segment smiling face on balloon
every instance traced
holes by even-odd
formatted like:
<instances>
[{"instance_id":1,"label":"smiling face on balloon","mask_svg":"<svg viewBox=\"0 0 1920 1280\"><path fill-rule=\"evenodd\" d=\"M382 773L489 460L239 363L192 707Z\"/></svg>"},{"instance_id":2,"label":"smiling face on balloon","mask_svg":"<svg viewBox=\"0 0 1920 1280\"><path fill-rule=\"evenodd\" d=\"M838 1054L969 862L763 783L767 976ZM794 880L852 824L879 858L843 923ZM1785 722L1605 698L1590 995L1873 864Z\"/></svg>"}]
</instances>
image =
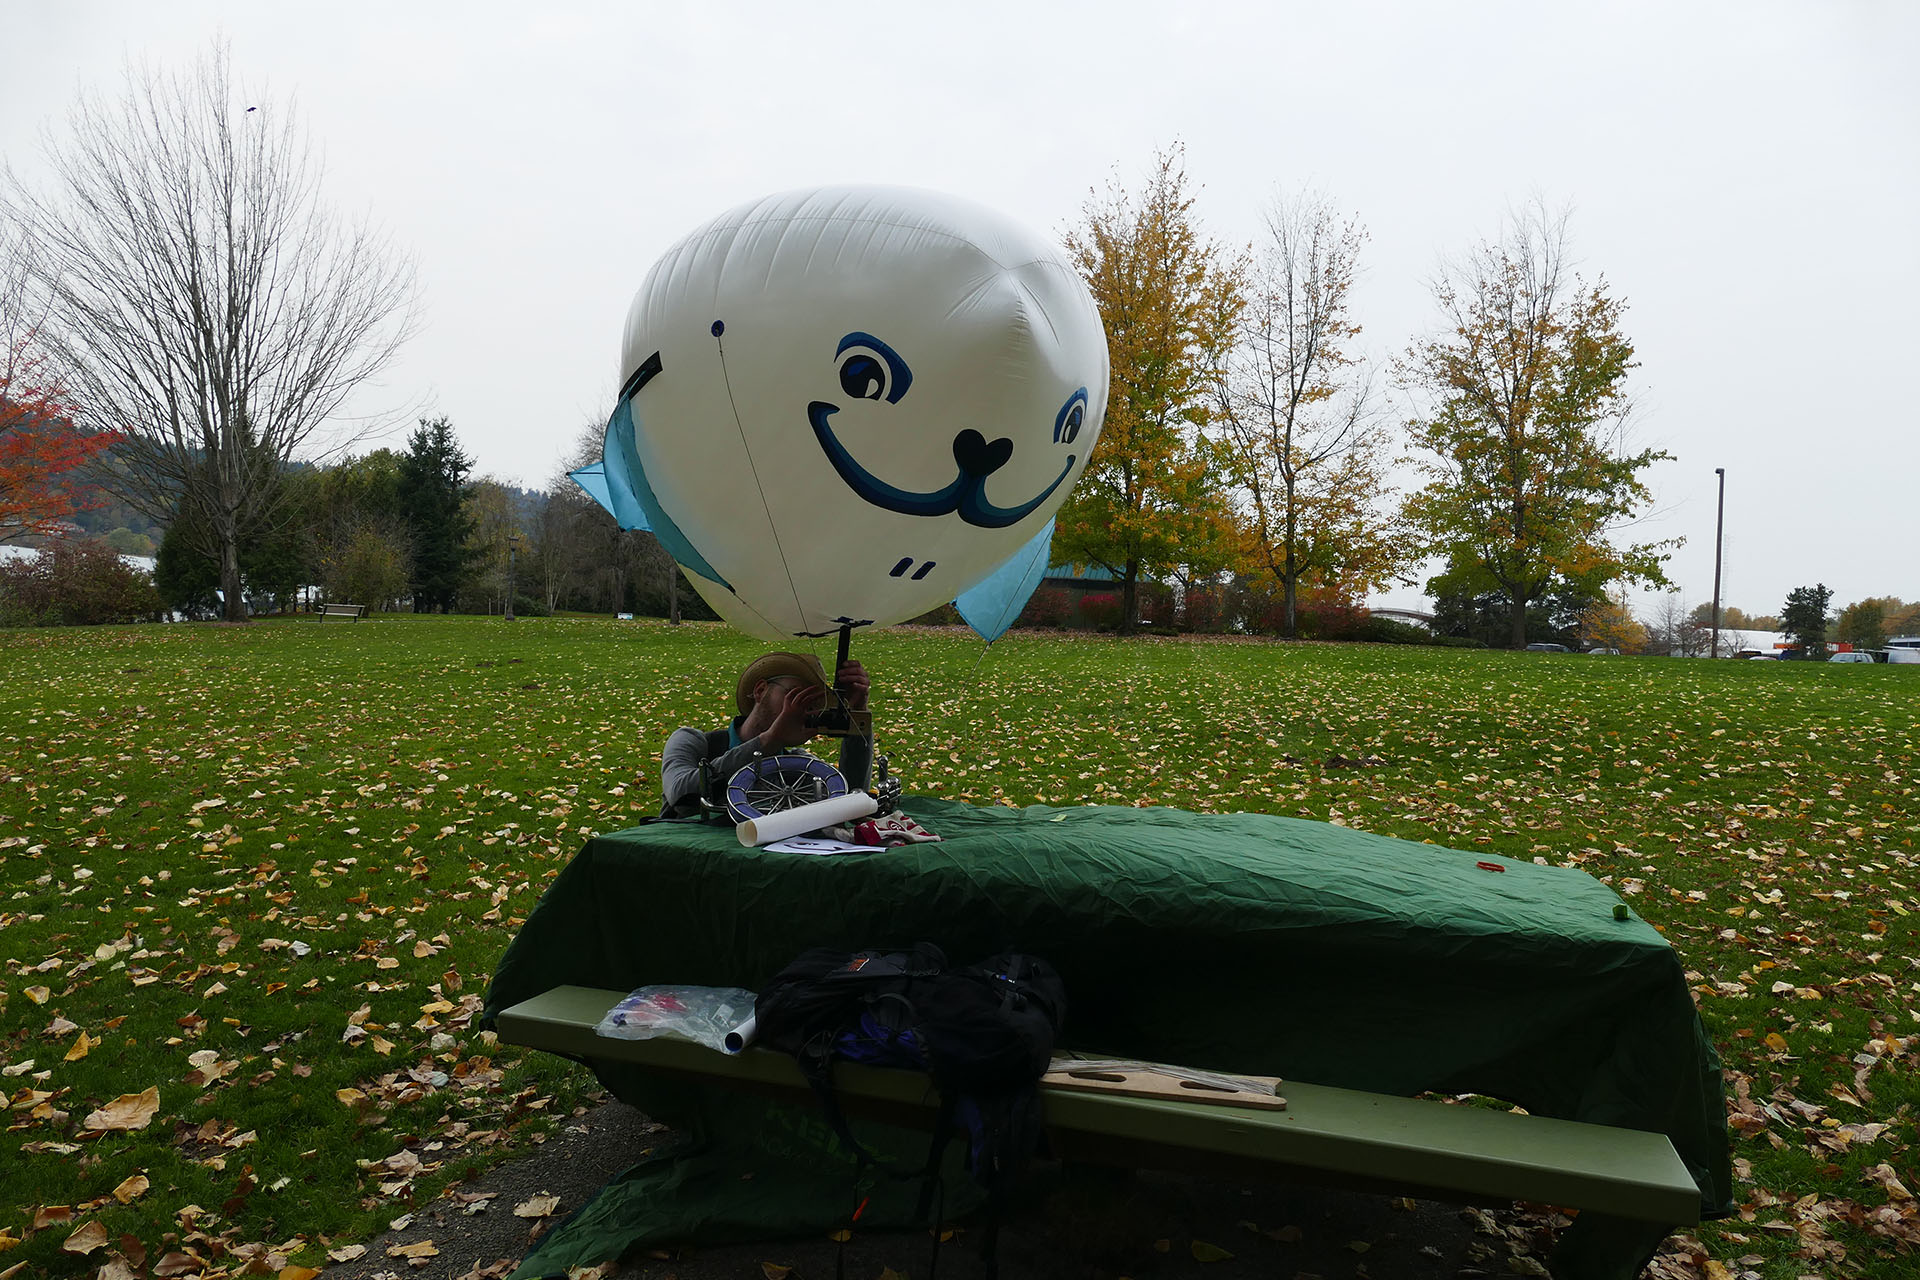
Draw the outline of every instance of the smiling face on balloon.
<instances>
[{"instance_id":1,"label":"smiling face on balloon","mask_svg":"<svg viewBox=\"0 0 1920 1280\"><path fill-rule=\"evenodd\" d=\"M606 464L610 482L626 477L649 499L653 528L716 610L743 629L772 638L904 620L951 600L1040 536L1083 469L1098 435L1107 379L1106 341L1089 294L1059 249L985 209L927 193L878 188L842 188L788 194L730 212L685 238L656 265L628 317L622 405L632 422L610 424Z\"/></svg>"},{"instance_id":2,"label":"smiling face on balloon","mask_svg":"<svg viewBox=\"0 0 1920 1280\"><path fill-rule=\"evenodd\" d=\"M997 506L985 495L989 478L1006 466L1015 451L1015 440L1005 435L989 441L976 427L964 427L950 442L956 472L952 480L936 490L921 492L899 488L871 472L839 441L830 422L842 405L817 399L808 405L807 419L821 448L839 476L858 497L881 509L911 516L934 517L957 514L963 522L985 529L1002 529L1027 517L1047 501L1071 473L1081 454L1066 452L1058 473L1045 488L1025 501L1009 506ZM843 336L835 351L842 399L897 405L911 388L912 374L904 360L885 342L861 331ZM1087 389L1077 388L1055 417L1053 441L1070 449L1077 440L1086 413Z\"/></svg>"}]
</instances>

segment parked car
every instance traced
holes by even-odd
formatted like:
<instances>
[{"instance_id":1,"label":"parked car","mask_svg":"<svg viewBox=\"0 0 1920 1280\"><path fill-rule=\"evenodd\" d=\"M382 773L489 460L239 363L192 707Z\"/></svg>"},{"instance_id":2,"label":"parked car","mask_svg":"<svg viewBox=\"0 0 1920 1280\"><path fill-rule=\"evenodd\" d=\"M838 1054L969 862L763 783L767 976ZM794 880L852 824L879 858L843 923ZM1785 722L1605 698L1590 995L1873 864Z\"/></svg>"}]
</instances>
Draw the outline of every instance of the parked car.
<instances>
[{"instance_id":1,"label":"parked car","mask_svg":"<svg viewBox=\"0 0 1920 1280\"><path fill-rule=\"evenodd\" d=\"M1609 647L1592 647L1585 651L1589 655L1616 656L1621 656L1622 651L1617 648Z\"/></svg>"},{"instance_id":2,"label":"parked car","mask_svg":"<svg viewBox=\"0 0 1920 1280\"><path fill-rule=\"evenodd\" d=\"M1890 647L1885 652L1885 660L1891 664L1913 664L1920 665L1920 648L1908 647Z\"/></svg>"},{"instance_id":3,"label":"parked car","mask_svg":"<svg viewBox=\"0 0 1920 1280\"><path fill-rule=\"evenodd\" d=\"M1828 658L1829 663L1843 663L1852 664L1863 663L1872 664L1875 659L1871 653L1863 651L1844 651L1835 653Z\"/></svg>"},{"instance_id":4,"label":"parked car","mask_svg":"<svg viewBox=\"0 0 1920 1280\"><path fill-rule=\"evenodd\" d=\"M1526 651L1532 652L1557 653L1571 653L1570 647L1562 644L1546 642L1527 644Z\"/></svg>"}]
</instances>

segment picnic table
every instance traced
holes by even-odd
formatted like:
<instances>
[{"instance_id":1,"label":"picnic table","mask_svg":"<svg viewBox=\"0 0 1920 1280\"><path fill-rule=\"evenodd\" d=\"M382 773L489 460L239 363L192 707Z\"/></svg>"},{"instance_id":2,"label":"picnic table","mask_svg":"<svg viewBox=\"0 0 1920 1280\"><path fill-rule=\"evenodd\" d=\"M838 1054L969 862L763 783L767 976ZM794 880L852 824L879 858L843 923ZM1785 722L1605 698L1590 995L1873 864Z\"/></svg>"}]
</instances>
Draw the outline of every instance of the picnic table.
<instances>
[{"instance_id":1,"label":"picnic table","mask_svg":"<svg viewBox=\"0 0 1920 1280\"><path fill-rule=\"evenodd\" d=\"M497 968L482 1023L561 986L625 990L655 982L755 988L809 945L856 949L926 940L967 961L1012 947L1045 956L1059 969L1070 997L1066 1044L1108 1054L1391 1096L1483 1094L1511 1101L1534 1115L1665 1135L1697 1187L1701 1217L1731 1211L1731 1178L1719 1062L1701 1027L1676 953L1608 888L1582 872L1382 837L1321 823L1250 814L1202 815L1172 809L984 807L910 796L901 806L945 841L853 856L814 857L743 849L728 826L664 822L593 838L548 889ZM589 1060L615 1095L672 1124L678 1110L713 1124L704 1091L611 1056ZM1564 1234L1563 1248L1592 1260L1591 1274L1628 1274L1664 1233L1589 1212Z\"/></svg>"}]
</instances>

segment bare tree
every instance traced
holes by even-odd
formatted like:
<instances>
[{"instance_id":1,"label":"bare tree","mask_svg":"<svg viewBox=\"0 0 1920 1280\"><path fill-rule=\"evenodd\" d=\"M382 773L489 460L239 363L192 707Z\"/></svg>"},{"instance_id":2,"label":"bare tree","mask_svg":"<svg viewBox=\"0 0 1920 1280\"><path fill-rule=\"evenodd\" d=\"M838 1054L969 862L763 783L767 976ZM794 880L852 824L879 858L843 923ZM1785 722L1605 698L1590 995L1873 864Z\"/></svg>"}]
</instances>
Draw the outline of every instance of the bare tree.
<instances>
[{"instance_id":1,"label":"bare tree","mask_svg":"<svg viewBox=\"0 0 1920 1280\"><path fill-rule=\"evenodd\" d=\"M36 385L43 372L35 367L33 344L41 319L38 301L30 287L29 250L17 227L7 220L0 220L0 436L28 422L34 415L34 407L28 402L30 385L33 399L58 397L56 389L50 394Z\"/></svg>"},{"instance_id":2,"label":"bare tree","mask_svg":"<svg viewBox=\"0 0 1920 1280\"><path fill-rule=\"evenodd\" d=\"M550 481L540 525L540 545L537 551L550 599L578 587L614 612L624 609L629 581L658 582L664 591L670 624L680 624L679 567L650 533L625 531L571 479L570 472L600 460L604 445L602 426L590 422L580 433L568 461Z\"/></svg>"},{"instance_id":3,"label":"bare tree","mask_svg":"<svg viewBox=\"0 0 1920 1280\"><path fill-rule=\"evenodd\" d=\"M1695 619L1695 611L1688 606L1679 592L1663 594L1645 622L1649 652L1665 656L1698 656L1708 650L1710 632Z\"/></svg>"},{"instance_id":4,"label":"bare tree","mask_svg":"<svg viewBox=\"0 0 1920 1280\"><path fill-rule=\"evenodd\" d=\"M1354 220L1340 218L1322 197L1304 196L1278 202L1266 216L1266 240L1256 256L1236 340L1214 369L1217 425L1251 505L1257 552L1283 591L1285 635L1297 635L1297 594L1302 580L1318 580L1349 592L1363 592L1389 581L1398 566L1391 517L1381 512L1389 441L1374 400L1370 373L1348 347L1361 330L1349 317L1348 300L1365 234Z\"/></svg>"},{"instance_id":5,"label":"bare tree","mask_svg":"<svg viewBox=\"0 0 1920 1280\"><path fill-rule=\"evenodd\" d=\"M206 554L218 562L228 621L245 618L239 559L241 538L269 527L282 487L272 480L361 384L388 363L412 326L412 265L367 226L340 221L319 199L321 167L288 105L236 94L225 50L216 48L184 75L134 68L117 103L86 97L70 113L70 138L48 144L52 191L24 192L8 177L0 214L21 226L33 242L36 279L47 310L46 344L59 360L75 415L94 428L119 430L123 496L154 519L169 520L177 506L198 516Z\"/></svg>"}]
</instances>

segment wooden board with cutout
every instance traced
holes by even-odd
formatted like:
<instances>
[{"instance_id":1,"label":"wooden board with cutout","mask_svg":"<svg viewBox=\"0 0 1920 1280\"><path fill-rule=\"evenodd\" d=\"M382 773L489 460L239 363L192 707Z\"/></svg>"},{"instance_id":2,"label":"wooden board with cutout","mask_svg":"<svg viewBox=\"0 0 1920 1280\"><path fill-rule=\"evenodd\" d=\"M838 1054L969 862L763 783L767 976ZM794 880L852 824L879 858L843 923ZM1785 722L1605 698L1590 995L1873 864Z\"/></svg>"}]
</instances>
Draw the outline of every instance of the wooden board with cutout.
<instances>
[{"instance_id":1,"label":"wooden board with cutout","mask_svg":"<svg viewBox=\"0 0 1920 1280\"><path fill-rule=\"evenodd\" d=\"M1235 1076L1232 1082L1244 1086L1230 1089L1210 1080L1189 1079L1156 1071L1150 1066L1076 1068L1069 1064L1058 1063L1041 1079L1042 1088L1112 1094L1123 1096L1269 1110L1286 1109L1286 1099L1278 1094L1279 1079L1274 1077Z\"/></svg>"}]
</instances>

